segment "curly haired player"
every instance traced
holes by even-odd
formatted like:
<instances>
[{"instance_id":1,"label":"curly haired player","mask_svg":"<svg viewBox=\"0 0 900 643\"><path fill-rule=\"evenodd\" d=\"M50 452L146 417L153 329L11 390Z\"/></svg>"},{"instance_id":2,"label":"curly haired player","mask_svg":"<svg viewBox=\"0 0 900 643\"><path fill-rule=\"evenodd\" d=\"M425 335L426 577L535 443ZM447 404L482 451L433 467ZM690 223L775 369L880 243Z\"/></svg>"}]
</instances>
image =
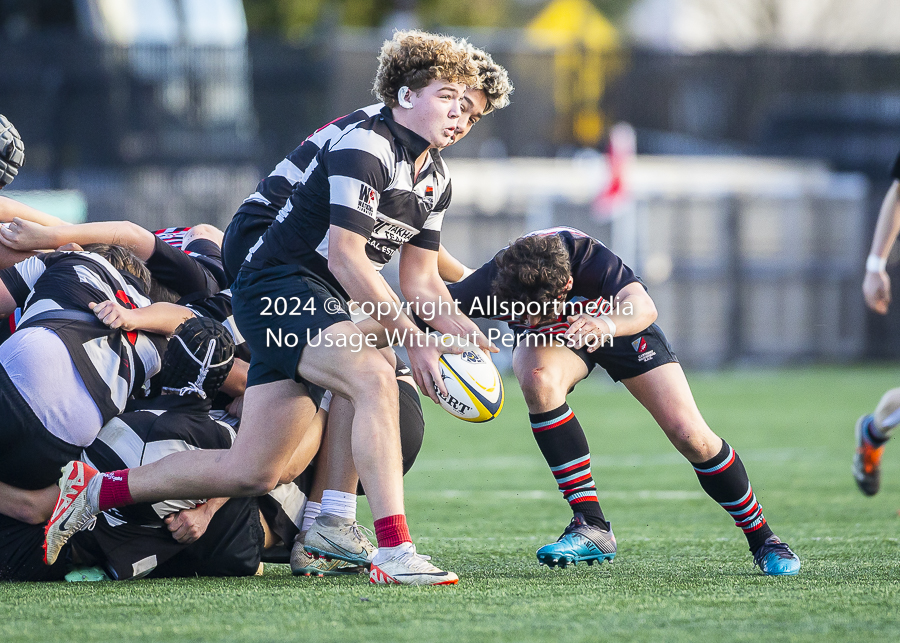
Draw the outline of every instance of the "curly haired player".
<instances>
[{"instance_id":1,"label":"curly haired player","mask_svg":"<svg viewBox=\"0 0 900 643\"><path fill-rule=\"evenodd\" d=\"M466 279L449 287L463 312L506 321L520 337L513 356L513 367L528 406L533 435L575 517L557 542L542 546L536 554L541 564L565 566L570 563L610 560L616 555L616 540L600 506L592 474L589 447L580 423L565 401L569 391L598 365L615 381L620 381L650 413L679 452L691 463L705 492L730 514L746 537L756 565L767 575L794 575L800 570L800 559L775 536L768 525L738 454L708 427L697 408L683 372L662 330L654 323L657 315L654 303L633 271L602 243L577 230L560 227L522 236ZM525 308L525 315L513 310L515 303Z\"/></svg>"},{"instance_id":2,"label":"curly haired player","mask_svg":"<svg viewBox=\"0 0 900 643\"><path fill-rule=\"evenodd\" d=\"M71 476L73 464L64 472L59 505L47 528L47 563L52 563L75 527L104 509L171 498L259 495L273 488L288 459L303 442L318 444L320 436L309 430L316 405L311 393L325 388L353 401L352 452L373 513L379 548L371 562L371 582L428 585L457 583L457 575L440 570L415 552L404 513L396 380L393 369L352 323L344 308L346 299L373 304L386 328L405 336L413 376L421 390L434 398L433 385L443 388L436 359L449 348L437 346L406 317L393 314L396 297L376 271L400 250L400 284L407 299L439 303L451 299L436 270L441 222L450 198L450 178L438 150L450 143L460 116L460 102L467 86L475 83L476 69L466 49L456 40L419 32L400 34L383 46L376 86L386 107L349 130L320 153L307 181L294 187L290 203L250 251L232 288L235 319L251 350L252 360L243 410L242 429L231 450L177 453L150 465L104 475ZM358 536L352 524L320 525L331 546L321 554L361 564L370 563L369 553L358 549ZM446 314L432 321L441 331L459 335L480 335L473 322L460 314ZM291 315L267 307L280 300L303 313ZM288 336L289 342L273 342L271 334ZM491 347L482 334L479 343Z\"/></svg>"}]
</instances>

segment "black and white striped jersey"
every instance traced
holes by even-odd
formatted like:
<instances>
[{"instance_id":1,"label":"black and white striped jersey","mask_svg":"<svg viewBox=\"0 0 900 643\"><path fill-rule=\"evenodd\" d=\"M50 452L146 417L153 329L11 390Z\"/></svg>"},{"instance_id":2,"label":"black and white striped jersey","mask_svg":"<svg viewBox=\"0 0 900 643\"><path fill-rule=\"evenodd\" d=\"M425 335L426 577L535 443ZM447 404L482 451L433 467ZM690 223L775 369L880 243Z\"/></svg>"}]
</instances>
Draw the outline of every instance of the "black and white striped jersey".
<instances>
[{"instance_id":1,"label":"black and white striped jersey","mask_svg":"<svg viewBox=\"0 0 900 643\"><path fill-rule=\"evenodd\" d=\"M490 318L507 323L513 331L557 335L565 333L570 325L565 315L583 312L599 315L603 308L603 302L611 302L617 293L628 284L640 281L631 269L614 253L600 241L576 229L567 227L557 227L532 232L527 235L554 235L560 238L568 252L573 285L566 297L566 312L555 320L543 322L538 326L529 326L524 318L515 318L509 313L511 302L500 301L493 295L492 284L497 274L497 259L506 248L465 279L455 284L448 285L448 290L462 312L472 318Z\"/></svg>"},{"instance_id":2,"label":"black and white striped jersey","mask_svg":"<svg viewBox=\"0 0 900 643\"><path fill-rule=\"evenodd\" d=\"M415 176L415 160L429 147L426 140L394 121L391 110L386 108L351 127L323 147L308 166L303 180L296 184L290 199L279 213L272 225L250 250L242 268L248 272L279 265L301 265L342 293L343 289L328 268L329 226L334 225L359 234L367 239L366 254L375 268L379 271L405 242L434 252L439 249L442 220L450 201L451 189L449 173L438 150L432 149L422 170Z\"/></svg>"},{"instance_id":3,"label":"black and white striped jersey","mask_svg":"<svg viewBox=\"0 0 900 643\"><path fill-rule=\"evenodd\" d=\"M102 428L94 442L83 451L83 460L100 471L107 472L149 464L173 453L201 449L230 449L235 437L235 430L227 423L210 417L211 402L194 395L163 395L150 399L134 400L130 402L126 413L112 419ZM303 475L294 483L281 484L268 494L258 499L259 506L273 530L289 544L299 531L306 499L311 483L311 475ZM140 503L106 512L108 522L114 526L126 522L143 525L162 527L161 519L174 512L195 507L206 499L170 500L154 503Z\"/></svg>"},{"instance_id":4,"label":"black and white striped jersey","mask_svg":"<svg viewBox=\"0 0 900 643\"><path fill-rule=\"evenodd\" d=\"M0 278L22 312L17 328L36 326L51 329L62 339L88 391L98 407L105 422L122 412L130 395L149 383L150 378L158 372L166 345L166 339L159 335L135 331L127 332L108 328L93 316L88 304L112 300L131 309L148 306L150 302L133 276L118 271L101 256L85 252L56 252L32 257L0 272ZM76 311L76 317L64 316L71 311Z\"/></svg>"},{"instance_id":5,"label":"black and white striped jersey","mask_svg":"<svg viewBox=\"0 0 900 643\"><path fill-rule=\"evenodd\" d=\"M229 449L233 442L235 432L227 423L214 421L209 415L211 401L194 396L163 395L151 399L135 400L130 403L127 412L110 420L103 426L94 442L83 451L84 460L99 471L108 472L149 464L173 453L199 449ZM140 503L109 512L115 518L145 524L155 523L170 513L194 507L206 499L189 500L167 500L156 503Z\"/></svg>"},{"instance_id":6,"label":"black and white striped jersey","mask_svg":"<svg viewBox=\"0 0 900 643\"><path fill-rule=\"evenodd\" d=\"M383 107L384 103L378 103L360 109L332 121L318 129L282 160L267 177L260 181L254 193L247 197L237 211L237 215L244 214L263 217L274 220L290 197L296 184L306 180L313 161L319 151L328 145L332 139L338 138L360 122L378 114Z\"/></svg>"}]
</instances>

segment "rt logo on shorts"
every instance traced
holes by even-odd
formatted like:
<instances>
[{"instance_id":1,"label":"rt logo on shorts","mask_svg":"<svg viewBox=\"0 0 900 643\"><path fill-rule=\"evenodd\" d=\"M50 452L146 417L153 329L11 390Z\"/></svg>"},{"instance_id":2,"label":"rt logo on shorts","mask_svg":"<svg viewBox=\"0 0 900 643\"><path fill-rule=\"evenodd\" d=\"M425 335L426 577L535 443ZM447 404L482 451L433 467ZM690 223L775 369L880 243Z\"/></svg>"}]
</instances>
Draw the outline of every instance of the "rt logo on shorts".
<instances>
[{"instance_id":1,"label":"rt logo on shorts","mask_svg":"<svg viewBox=\"0 0 900 643\"><path fill-rule=\"evenodd\" d=\"M648 347L645 338L642 337L632 342L632 346L637 353L639 353L638 360L641 363L650 361L655 357L656 353L652 350L647 350Z\"/></svg>"}]
</instances>

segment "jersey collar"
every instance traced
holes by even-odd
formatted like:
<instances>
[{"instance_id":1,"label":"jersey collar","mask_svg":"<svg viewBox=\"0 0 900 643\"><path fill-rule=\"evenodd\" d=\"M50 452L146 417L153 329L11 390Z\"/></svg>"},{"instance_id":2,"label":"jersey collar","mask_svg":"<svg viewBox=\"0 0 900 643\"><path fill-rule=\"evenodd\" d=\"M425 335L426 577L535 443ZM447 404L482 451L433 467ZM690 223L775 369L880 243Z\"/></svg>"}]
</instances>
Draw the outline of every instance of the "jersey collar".
<instances>
[{"instance_id":1,"label":"jersey collar","mask_svg":"<svg viewBox=\"0 0 900 643\"><path fill-rule=\"evenodd\" d=\"M413 158L418 158L429 146L428 141L413 131L397 123L394 119L391 109L386 106L381 109L381 114L386 124L392 135L403 147L409 151Z\"/></svg>"}]
</instances>

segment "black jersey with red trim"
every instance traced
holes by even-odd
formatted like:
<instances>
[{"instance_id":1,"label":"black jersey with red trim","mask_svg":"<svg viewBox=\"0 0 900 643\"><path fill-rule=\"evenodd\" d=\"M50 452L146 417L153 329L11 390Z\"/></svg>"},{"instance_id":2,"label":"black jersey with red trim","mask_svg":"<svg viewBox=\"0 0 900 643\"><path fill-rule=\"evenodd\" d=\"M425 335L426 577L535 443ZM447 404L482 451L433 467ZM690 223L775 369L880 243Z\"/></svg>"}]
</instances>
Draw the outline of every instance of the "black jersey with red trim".
<instances>
[{"instance_id":1,"label":"black jersey with red trim","mask_svg":"<svg viewBox=\"0 0 900 643\"><path fill-rule=\"evenodd\" d=\"M582 311L600 314L622 288L640 280L626 264L600 241L576 229L565 227L557 227L529 233L524 236L541 235L555 235L559 237L569 254L573 285L566 298L566 315ZM536 332L548 334L561 334L567 331L570 325L562 315L555 320L531 327L522 319L514 319L509 313L512 302L499 301L493 294L491 285L497 274L497 259L506 248L460 283L447 285L451 295L458 304L461 312L472 318L489 318L505 322L516 332Z\"/></svg>"},{"instance_id":2,"label":"black jersey with red trim","mask_svg":"<svg viewBox=\"0 0 900 643\"><path fill-rule=\"evenodd\" d=\"M221 249L216 243L208 239L195 239L185 247L184 239L191 227L171 227L152 232L156 237L156 249L146 263L156 280L182 296L202 290L211 294L228 287L228 280L225 275ZM186 262L187 257L198 264L202 271ZM166 251L166 246L179 252Z\"/></svg>"},{"instance_id":3,"label":"black jersey with red trim","mask_svg":"<svg viewBox=\"0 0 900 643\"><path fill-rule=\"evenodd\" d=\"M384 108L376 114L358 123L324 146L308 167L306 180L296 184L289 202L282 208L275 221L251 249L242 267L242 271L254 271L280 265L300 265L346 296L343 288L328 268L329 244L329 226L333 225L359 234L367 239L366 254L376 270L380 270L405 242L434 252L439 249L442 220L450 201L451 189L449 173L438 151L431 148L424 166L415 177L415 161L429 147L425 139L395 122L390 109Z\"/></svg>"},{"instance_id":4,"label":"black jersey with red trim","mask_svg":"<svg viewBox=\"0 0 900 643\"><path fill-rule=\"evenodd\" d=\"M112 300L130 309L145 307L151 303L134 277L127 273L117 271L104 257L88 252L56 252L34 256L0 272L0 278L22 311L17 328L39 326L52 330L62 339L88 391L97 405L105 422L122 412L129 396L147 384L159 370L167 339L159 335L137 331L127 332L108 328L93 316L88 304ZM57 311L78 311L82 318L53 317Z\"/></svg>"}]
</instances>

